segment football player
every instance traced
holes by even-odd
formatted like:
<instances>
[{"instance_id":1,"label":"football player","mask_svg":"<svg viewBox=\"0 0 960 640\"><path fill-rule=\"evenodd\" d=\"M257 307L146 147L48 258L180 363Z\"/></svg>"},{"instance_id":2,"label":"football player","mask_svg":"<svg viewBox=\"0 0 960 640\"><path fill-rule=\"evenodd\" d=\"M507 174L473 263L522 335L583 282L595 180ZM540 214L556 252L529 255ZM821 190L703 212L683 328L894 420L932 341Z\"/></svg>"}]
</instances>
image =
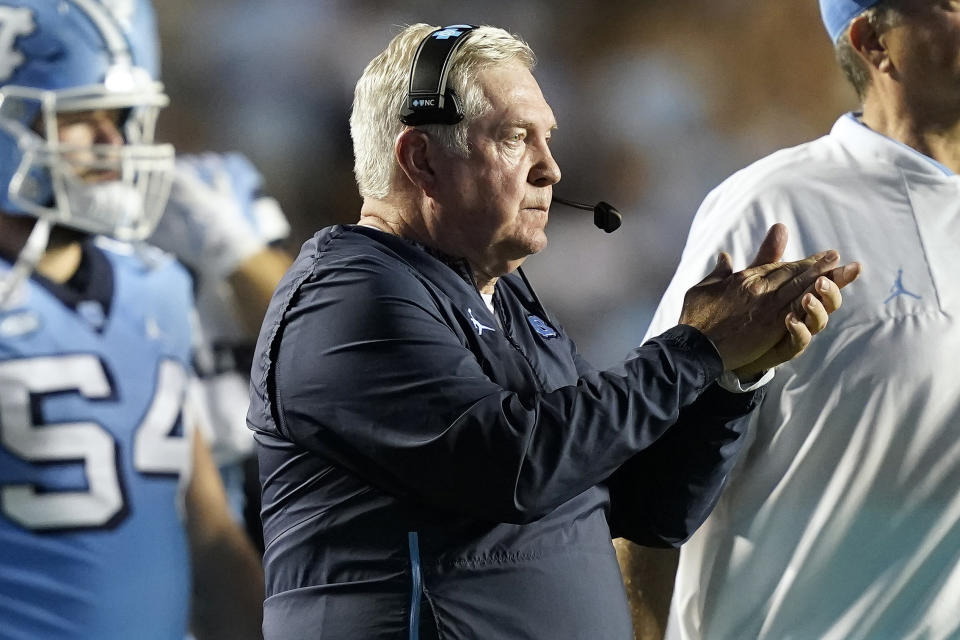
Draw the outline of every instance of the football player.
<instances>
[{"instance_id":1,"label":"football player","mask_svg":"<svg viewBox=\"0 0 960 640\"><path fill-rule=\"evenodd\" d=\"M157 113L168 101L156 79L157 50L152 8L142 0L0 0L0 621L1 638L184 638L193 588L193 629L198 638L258 637L263 578L256 553L231 518L220 480L207 447L197 433L191 393L192 286L186 271L168 255L135 243L149 235L164 208L172 179L173 149L152 141Z\"/></svg>"}]
</instances>

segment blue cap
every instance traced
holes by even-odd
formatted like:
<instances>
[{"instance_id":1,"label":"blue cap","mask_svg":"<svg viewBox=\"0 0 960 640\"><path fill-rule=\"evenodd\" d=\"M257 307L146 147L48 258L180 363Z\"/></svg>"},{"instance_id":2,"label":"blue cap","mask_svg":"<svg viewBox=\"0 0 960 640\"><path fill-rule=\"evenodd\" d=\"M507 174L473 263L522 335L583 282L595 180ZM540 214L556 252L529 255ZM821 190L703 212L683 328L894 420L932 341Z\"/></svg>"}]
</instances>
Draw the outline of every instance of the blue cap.
<instances>
[{"instance_id":1,"label":"blue cap","mask_svg":"<svg viewBox=\"0 0 960 640\"><path fill-rule=\"evenodd\" d=\"M823 20L832 42L836 42L845 31L855 17L873 5L878 4L880 0L819 0L820 8Z\"/></svg>"}]
</instances>

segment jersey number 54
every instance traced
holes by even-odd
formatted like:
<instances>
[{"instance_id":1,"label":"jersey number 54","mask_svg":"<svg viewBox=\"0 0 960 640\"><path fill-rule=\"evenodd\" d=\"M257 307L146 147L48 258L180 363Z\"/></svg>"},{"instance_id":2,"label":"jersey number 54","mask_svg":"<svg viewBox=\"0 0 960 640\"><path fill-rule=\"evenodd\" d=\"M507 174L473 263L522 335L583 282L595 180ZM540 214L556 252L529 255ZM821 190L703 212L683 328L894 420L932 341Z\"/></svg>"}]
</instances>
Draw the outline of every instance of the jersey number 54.
<instances>
[{"instance_id":1,"label":"jersey number 54","mask_svg":"<svg viewBox=\"0 0 960 640\"><path fill-rule=\"evenodd\" d=\"M87 353L15 360L0 363L0 444L15 455L32 463L82 463L87 484L85 490L51 490L28 484L8 484L0 488L0 505L5 516L27 528L37 530L102 527L113 523L124 511L125 501L119 477L120 453L115 438L104 426L93 420L37 425L32 418L31 397L38 394L74 392L92 400L110 399L113 389L99 357ZM133 469L144 474L180 474L188 471L190 447L189 439L173 433L182 409L187 385L187 373L180 362L168 359L160 362L156 387L149 408L133 433Z\"/></svg>"}]
</instances>

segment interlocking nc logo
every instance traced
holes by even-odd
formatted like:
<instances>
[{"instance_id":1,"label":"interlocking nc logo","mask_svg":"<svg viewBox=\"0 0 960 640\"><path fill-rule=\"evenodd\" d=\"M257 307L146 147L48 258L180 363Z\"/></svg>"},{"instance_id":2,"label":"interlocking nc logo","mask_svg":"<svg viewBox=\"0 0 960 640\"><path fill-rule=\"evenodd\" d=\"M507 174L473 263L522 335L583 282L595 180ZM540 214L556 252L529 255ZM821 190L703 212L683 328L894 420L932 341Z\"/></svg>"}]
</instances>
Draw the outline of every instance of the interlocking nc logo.
<instances>
[{"instance_id":1,"label":"interlocking nc logo","mask_svg":"<svg viewBox=\"0 0 960 640\"><path fill-rule=\"evenodd\" d=\"M545 338L552 338L557 337L558 334L544 321L539 317L535 315L528 316L528 321L530 324L539 335Z\"/></svg>"},{"instance_id":2,"label":"interlocking nc logo","mask_svg":"<svg viewBox=\"0 0 960 640\"><path fill-rule=\"evenodd\" d=\"M463 32L461 29L451 28L445 28L445 29L438 31L433 34L434 39L442 40L459 37Z\"/></svg>"},{"instance_id":3,"label":"interlocking nc logo","mask_svg":"<svg viewBox=\"0 0 960 640\"><path fill-rule=\"evenodd\" d=\"M32 11L28 8L16 8L4 6L0 8L0 82L8 80L25 61L25 56L17 47L18 38L32 34L36 28Z\"/></svg>"}]
</instances>

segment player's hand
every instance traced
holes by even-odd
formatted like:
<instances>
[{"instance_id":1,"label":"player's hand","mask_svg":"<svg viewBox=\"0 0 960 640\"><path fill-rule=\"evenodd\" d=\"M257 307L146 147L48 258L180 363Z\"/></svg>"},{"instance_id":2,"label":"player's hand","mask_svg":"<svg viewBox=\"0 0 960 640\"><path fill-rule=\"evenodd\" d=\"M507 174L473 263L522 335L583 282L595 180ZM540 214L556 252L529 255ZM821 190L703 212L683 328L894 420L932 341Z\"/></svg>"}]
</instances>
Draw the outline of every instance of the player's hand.
<instances>
[{"instance_id":1,"label":"player's hand","mask_svg":"<svg viewBox=\"0 0 960 640\"><path fill-rule=\"evenodd\" d=\"M710 338L723 360L725 370L734 370L742 379L786 361L802 352L815 334L826 326L827 317L841 305L840 289L859 276L860 266L857 262L836 268L839 256L831 249L794 262L778 262L786 243L786 228L778 224L771 228L751 266L734 274L729 255L722 253L713 272L686 293L680 323L693 326ZM835 286L816 286L823 276Z\"/></svg>"},{"instance_id":2,"label":"player's hand","mask_svg":"<svg viewBox=\"0 0 960 640\"><path fill-rule=\"evenodd\" d=\"M263 250L270 241L284 236L289 229L274 200L263 197L261 193L262 178L250 162L240 154L205 154L198 156L183 155L177 157L170 199L156 230L148 241L174 254L195 272L216 278L223 278L231 273L248 258ZM264 209L270 209L272 229L264 229Z\"/></svg>"}]
</instances>

